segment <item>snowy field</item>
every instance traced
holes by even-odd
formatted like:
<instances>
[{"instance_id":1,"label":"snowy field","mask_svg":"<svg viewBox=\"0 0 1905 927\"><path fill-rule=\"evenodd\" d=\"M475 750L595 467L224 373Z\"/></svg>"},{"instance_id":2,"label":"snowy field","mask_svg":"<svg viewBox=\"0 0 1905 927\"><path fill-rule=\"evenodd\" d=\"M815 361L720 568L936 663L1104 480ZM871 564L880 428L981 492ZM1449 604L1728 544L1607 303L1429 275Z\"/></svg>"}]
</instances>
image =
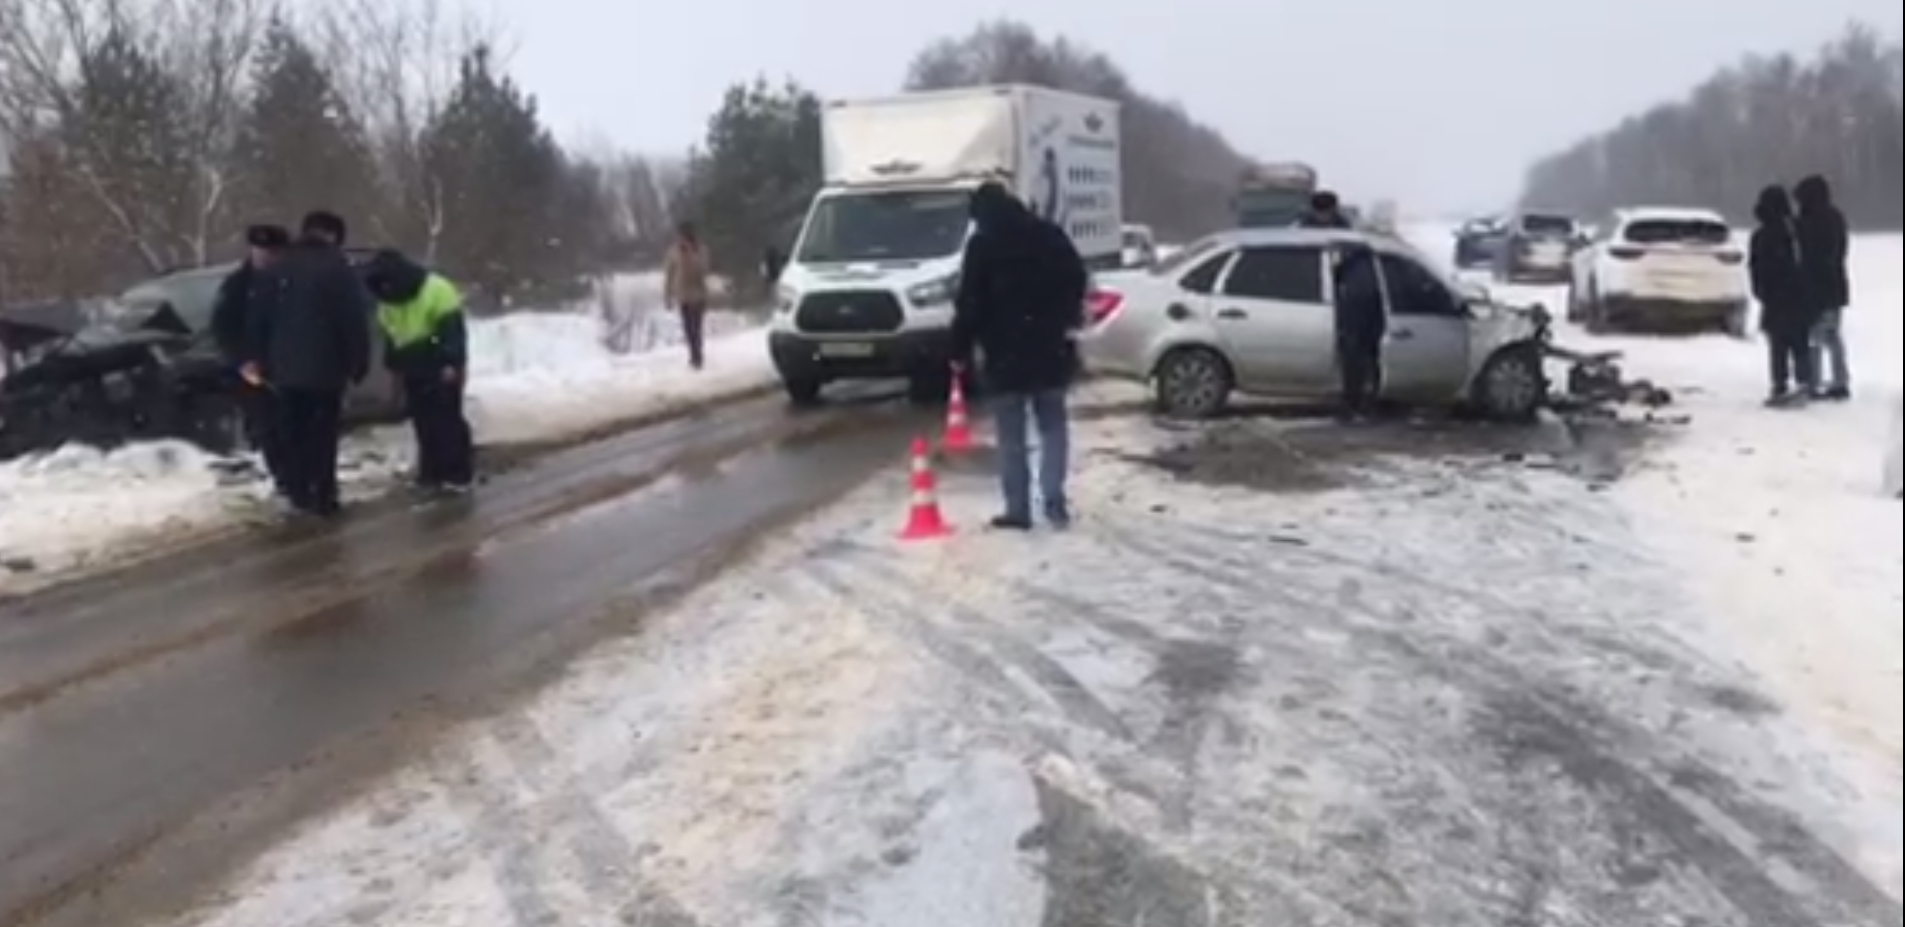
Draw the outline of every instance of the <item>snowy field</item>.
<instances>
[{"instance_id":1,"label":"snowy field","mask_svg":"<svg viewBox=\"0 0 1905 927\"><path fill-rule=\"evenodd\" d=\"M894 541L907 495L900 470L813 520L629 638L603 646L528 704L467 728L347 806L303 825L171 927L356 924L455 927L516 923L653 924L674 927L931 927L1594 924L1883 924L1899 910L1899 800L1814 725L1808 706L1759 694L1760 679L1715 641L1731 629L1703 604L1622 498L1570 473L1559 428L1531 437L1559 455L1505 455L1463 446L1342 456L1335 426L1256 421L1169 431L1123 413L1081 424L1077 529L1025 537L979 531L996 504L982 465L941 473L954 539L911 547ZM1106 386L1091 401L1118 410L1130 396Z\"/></svg>"},{"instance_id":2,"label":"snowy field","mask_svg":"<svg viewBox=\"0 0 1905 927\"><path fill-rule=\"evenodd\" d=\"M653 275L627 275L609 281L595 303L567 312L523 313L474 323L471 333L472 369L467 408L480 445L562 440L613 423L747 392L774 382L761 334L736 315L711 316L707 368L690 371L673 315L658 310L659 294ZM128 554L226 527L262 498L266 488L252 480L233 486L219 460L179 441L128 446L108 452L73 445L54 453L0 463L0 597L114 561ZM360 434L346 444L343 467L347 495L358 498L382 492L409 467L410 440L401 427ZM628 329L627 354L614 354L604 345L604 314Z\"/></svg>"}]
</instances>

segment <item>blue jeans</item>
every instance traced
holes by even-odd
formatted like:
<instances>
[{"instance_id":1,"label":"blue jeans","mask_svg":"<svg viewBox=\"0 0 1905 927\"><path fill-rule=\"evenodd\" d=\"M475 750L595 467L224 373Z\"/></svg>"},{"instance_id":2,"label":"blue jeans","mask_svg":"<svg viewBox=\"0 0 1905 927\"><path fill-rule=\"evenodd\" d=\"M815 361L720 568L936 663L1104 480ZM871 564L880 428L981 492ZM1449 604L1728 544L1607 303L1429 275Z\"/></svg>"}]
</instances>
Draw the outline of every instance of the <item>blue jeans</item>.
<instances>
[{"instance_id":1,"label":"blue jeans","mask_svg":"<svg viewBox=\"0 0 1905 927\"><path fill-rule=\"evenodd\" d=\"M1065 488L1069 459L1069 426L1066 390L1059 389L1039 392L997 394L992 399L999 452L1000 478L1007 518L1029 520L1032 512L1032 447L1029 442L1028 423L1037 429L1039 495L1045 515L1054 522L1068 522L1070 514Z\"/></svg>"},{"instance_id":2,"label":"blue jeans","mask_svg":"<svg viewBox=\"0 0 1905 927\"><path fill-rule=\"evenodd\" d=\"M1842 331L1843 309L1835 309L1825 313L1815 325L1812 335L1813 357L1812 369L1817 377L1824 379L1825 374L1830 373L1829 379L1815 385L1824 388L1841 390L1850 388L1850 373Z\"/></svg>"}]
</instances>

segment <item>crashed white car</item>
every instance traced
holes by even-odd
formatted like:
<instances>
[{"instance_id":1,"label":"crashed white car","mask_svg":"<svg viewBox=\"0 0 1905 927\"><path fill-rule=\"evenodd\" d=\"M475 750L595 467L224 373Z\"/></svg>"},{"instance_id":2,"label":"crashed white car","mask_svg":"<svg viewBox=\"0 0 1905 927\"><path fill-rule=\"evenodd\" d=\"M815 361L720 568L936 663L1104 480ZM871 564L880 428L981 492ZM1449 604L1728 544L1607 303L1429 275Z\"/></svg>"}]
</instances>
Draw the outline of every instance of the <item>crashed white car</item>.
<instances>
[{"instance_id":1,"label":"crashed white car","mask_svg":"<svg viewBox=\"0 0 1905 927\"><path fill-rule=\"evenodd\" d=\"M1652 207L1617 211L1588 246L1574 255L1567 306L1568 319L1596 332L1630 329L1681 331L1718 330L1738 337L1749 332L1751 303L1744 253L1724 218L1712 210Z\"/></svg>"},{"instance_id":2,"label":"crashed white car","mask_svg":"<svg viewBox=\"0 0 1905 927\"><path fill-rule=\"evenodd\" d=\"M1543 357L1549 325L1544 311L1503 306L1447 277L1407 244L1392 237L1345 230L1245 229L1216 234L1188 246L1147 273L1104 282L1090 300L1090 324L1080 343L1085 366L1091 373L1151 383L1160 411L1180 417L1209 417L1223 410L1233 392L1288 399L1320 399L1337 395L1333 299L1335 258L1348 245L1373 249L1389 315L1383 357L1383 398L1412 405L1468 406L1494 419L1531 420L1548 399Z\"/></svg>"}]
</instances>

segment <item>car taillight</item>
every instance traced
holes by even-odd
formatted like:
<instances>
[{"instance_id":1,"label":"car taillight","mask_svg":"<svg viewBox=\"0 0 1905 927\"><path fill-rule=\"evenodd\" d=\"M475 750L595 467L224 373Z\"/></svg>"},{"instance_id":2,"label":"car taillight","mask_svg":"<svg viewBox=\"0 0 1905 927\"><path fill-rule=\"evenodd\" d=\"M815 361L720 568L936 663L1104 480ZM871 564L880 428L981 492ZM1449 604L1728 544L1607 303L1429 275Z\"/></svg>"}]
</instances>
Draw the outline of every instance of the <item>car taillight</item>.
<instances>
[{"instance_id":1,"label":"car taillight","mask_svg":"<svg viewBox=\"0 0 1905 927\"><path fill-rule=\"evenodd\" d=\"M1085 308L1087 327L1096 327L1110 321L1121 309L1124 303L1123 295L1114 291L1100 289L1089 292L1085 298Z\"/></svg>"},{"instance_id":2,"label":"car taillight","mask_svg":"<svg viewBox=\"0 0 1905 927\"><path fill-rule=\"evenodd\" d=\"M1615 247L1609 249L1610 256L1616 259L1626 261L1640 259L1645 253L1644 249L1624 247Z\"/></svg>"},{"instance_id":3,"label":"car taillight","mask_svg":"<svg viewBox=\"0 0 1905 927\"><path fill-rule=\"evenodd\" d=\"M1744 258L1742 253L1734 251L1724 251L1718 253L1716 256L1721 263L1729 265L1737 265L1743 262Z\"/></svg>"}]
</instances>

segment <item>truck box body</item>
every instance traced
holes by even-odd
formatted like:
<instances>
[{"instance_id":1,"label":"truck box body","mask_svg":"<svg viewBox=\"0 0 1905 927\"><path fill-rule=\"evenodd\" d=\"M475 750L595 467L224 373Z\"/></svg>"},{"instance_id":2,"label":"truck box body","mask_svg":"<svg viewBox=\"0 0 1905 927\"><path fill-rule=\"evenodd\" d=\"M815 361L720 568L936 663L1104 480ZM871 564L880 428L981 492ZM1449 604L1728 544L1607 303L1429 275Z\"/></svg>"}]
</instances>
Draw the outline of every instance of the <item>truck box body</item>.
<instances>
[{"instance_id":1,"label":"truck box body","mask_svg":"<svg viewBox=\"0 0 1905 927\"><path fill-rule=\"evenodd\" d=\"M828 104L822 117L823 169L829 188L961 185L994 178L1008 181L1031 208L1066 228L1084 257L1101 260L1119 254L1122 246L1121 147L1118 104L1096 98L1026 86L996 86L932 92Z\"/></svg>"}]
</instances>

